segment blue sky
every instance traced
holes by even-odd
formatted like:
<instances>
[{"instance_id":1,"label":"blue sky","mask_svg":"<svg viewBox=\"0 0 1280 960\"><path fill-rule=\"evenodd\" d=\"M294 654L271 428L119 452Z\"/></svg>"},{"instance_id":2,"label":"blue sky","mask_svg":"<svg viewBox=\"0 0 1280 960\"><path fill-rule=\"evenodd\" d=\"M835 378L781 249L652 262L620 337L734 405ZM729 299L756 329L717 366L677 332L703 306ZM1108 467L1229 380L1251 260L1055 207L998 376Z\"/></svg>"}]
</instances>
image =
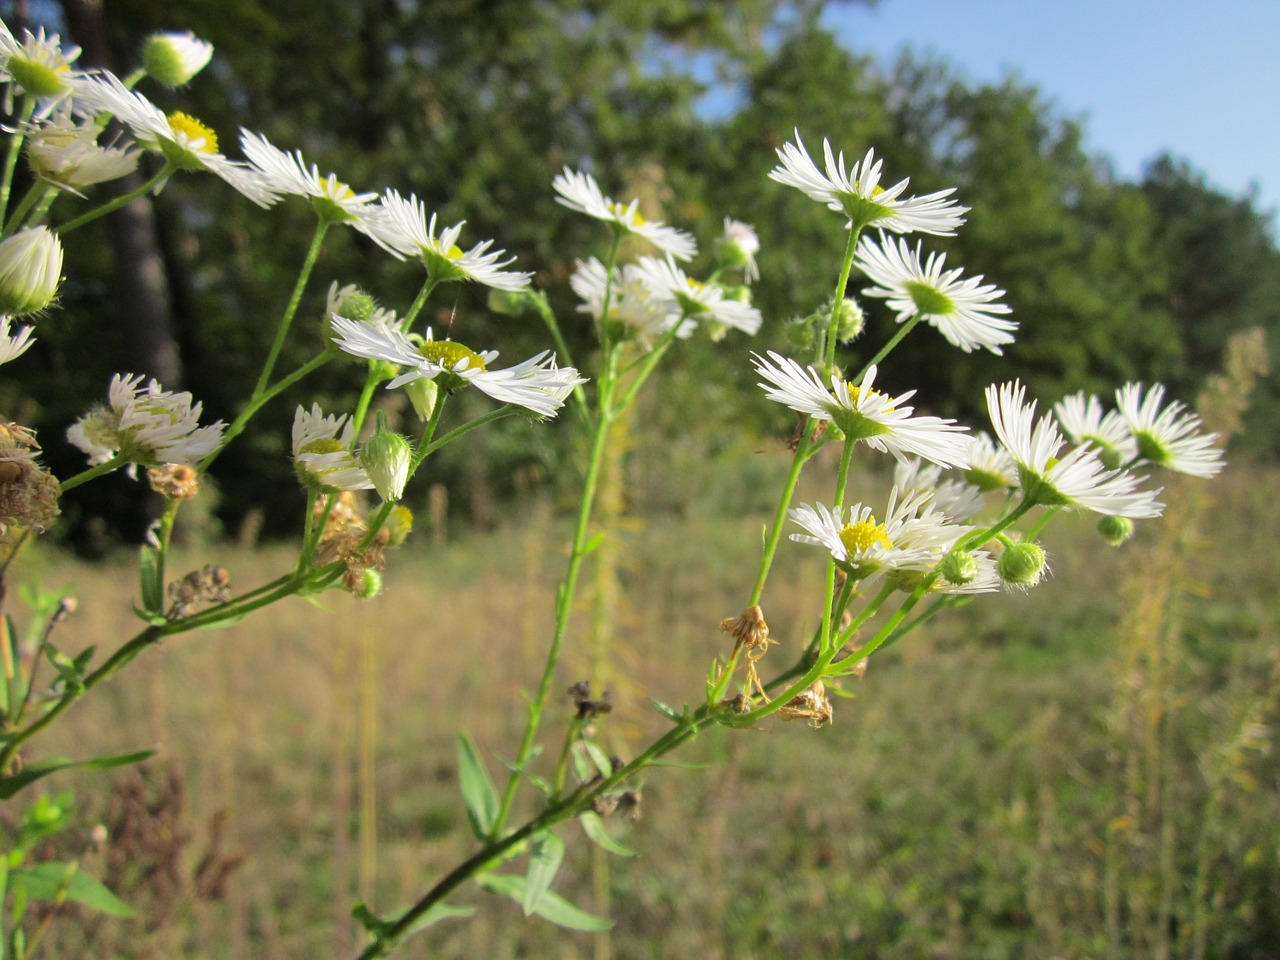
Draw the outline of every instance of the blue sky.
<instances>
[{"instance_id":1,"label":"blue sky","mask_svg":"<svg viewBox=\"0 0 1280 960\"><path fill-rule=\"evenodd\" d=\"M1011 74L1039 88L1061 113L1083 121L1088 151L1110 156L1120 177L1138 178L1145 162L1165 149L1189 160L1215 187L1241 196L1253 181L1259 188L1259 206L1265 210L1280 207L1280 0L1108 0L882 0L876 8L842 3L828 10L824 20L850 48L891 64L902 49L933 53L953 65L970 81L997 81Z\"/></svg>"}]
</instances>

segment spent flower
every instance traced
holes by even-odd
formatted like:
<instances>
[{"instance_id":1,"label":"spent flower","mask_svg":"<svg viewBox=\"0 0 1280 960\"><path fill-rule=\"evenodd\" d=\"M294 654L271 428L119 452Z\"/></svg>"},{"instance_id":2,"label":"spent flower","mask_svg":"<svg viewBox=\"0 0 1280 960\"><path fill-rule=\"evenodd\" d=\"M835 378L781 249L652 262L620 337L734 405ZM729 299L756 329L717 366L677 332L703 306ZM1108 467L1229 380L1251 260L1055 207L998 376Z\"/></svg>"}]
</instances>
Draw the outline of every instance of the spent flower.
<instances>
[{"instance_id":1,"label":"spent flower","mask_svg":"<svg viewBox=\"0 0 1280 960\"><path fill-rule=\"evenodd\" d=\"M106 463L119 456L132 464L155 466L168 463L195 464L218 449L225 426L221 420L209 426L199 426L202 404L193 400L191 393L166 391L153 379L142 387L143 376L117 373L109 386L108 404L91 411L67 429L68 440L88 455L91 465Z\"/></svg>"},{"instance_id":2,"label":"spent flower","mask_svg":"<svg viewBox=\"0 0 1280 960\"><path fill-rule=\"evenodd\" d=\"M137 152L130 147L102 146L98 141L100 127L92 118L84 118L77 122L71 116L69 110L63 109L27 129L27 153L29 166L36 177L56 187L79 195L87 187L123 177L135 170L138 162Z\"/></svg>"}]
</instances>

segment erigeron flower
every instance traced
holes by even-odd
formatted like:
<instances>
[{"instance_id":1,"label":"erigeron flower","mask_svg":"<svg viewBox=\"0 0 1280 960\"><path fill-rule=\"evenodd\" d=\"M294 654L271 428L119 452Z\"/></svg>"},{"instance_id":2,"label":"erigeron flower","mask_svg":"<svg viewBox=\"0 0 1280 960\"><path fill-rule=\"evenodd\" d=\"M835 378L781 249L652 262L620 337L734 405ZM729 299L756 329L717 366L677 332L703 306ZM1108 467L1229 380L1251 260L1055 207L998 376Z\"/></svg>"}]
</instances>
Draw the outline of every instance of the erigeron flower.
<instances>
[{"instance_id":1,"label":"erigeron flower","mask_svg":"<svg viewBox=\"0 0 1280 960\"><path fill-rule=\"evenodd\" d=\"M447 391L471 384L497 401L523 407L542 417L554 417L574 387L585 381L573 367L558 368L550 352L545 351L510 368L494 370L488 367L499 354L495 351L476 352L453 340L433 340L430 328L420 343L392 327L376 327L335 316L331 321L338 345L346 352L365 359L386 361L409 369L390 381L387 388L395 388L419 379L437 380Z\"/></svg>"},{"instance_id":2,"label":"erigeron flower","mask_svg":"<svg viewBox=\"0 0 1280 960\"><path fill-rule=\"evenodd\" d=\"M761 249L758 236L752 225L726 217L724 221L724 233L717 246L717 253L722 263L732 267L741 267L746 283L752 283L759 279L759 270L754 255Z\"/></svg>"},{"instance_id":3,"label":"erigeron flower","mask_svg":"<svg viewBox=\"0 0 1280 960\"><path fill-rule=\"evenodd\" d=\"M405 198L392 189L383 196L376 217L370 222L368 232L372 238L396 257L417 256L423 261L429 277L442 281L474 280L499 290L518 291L528 286L531 274L501 270L516 258L501 259L505 251L487 252L494 241L483 241L464 253L457 245L457 240L465 221L442 229L437 236L437 217L433 213L428 221L424 204L413 195Z\"/></svg>"},{"instance_id":4,"label":"erigeron flower","mask_svg":"<svg viewBox=\"0 0 1280 960\"><path fill-rule=\"evenodd\" d=\"M12 323L12 317L5 315L0 315L0 364L6 363L20 356L27 351L34 342L33 337L33 327L29 326L20 327L16 333L11 336L10 331Z\"/></svg>"},{"instance_id":5,"label":"erigeron flower","mask_svg":"<svg viewBox=\"0 0 1280 960\"><path fill-rule=\"evenodd\" d=\"M762 322L760 311L750 305L726 298L722 289L715 284L704 284L691 278L669 257L664 260L646 257L637 262L638 277L654 297L667 302L671 310L686 318L700 321L709 320L716 324L737 329L748 334L756 334Z\"/></svg>"},{"instance_id":6,"label":"erigeron flower","mask_svg":"<svg viewBox=\"0 0 1280 960\"><path fill-rule=\"evenodd\" d=\"M24 30L25 40L19 42L0 20L0 80L8 80L24 92L48 104L70 92L81 75L70 66L80 55L80 48L73 46L62 49L57 33L47 37L42 27L36 34ZM6 93L6 112L12 112L11 93Z\"/></svg>"},{"instance_id":7,"label":"erigeron flower","mask_svg":"<svg viewBox=\"0 0 1280 960\"><path fill-rule=\"evenodd\" d=\"M676 337L687 339L696 329L696 321L682 317L682 310L668 298L655 296L643 281L639 266L628 264L615 271L611 285L604 264L594 257L587 261L577 261L569 282L572 289L585 302L577 310L590 314L598 323L604 315L606 289L609 295L608 323L620 326L626 336L633 335L647 343L667 333L678 323Z\"/></svg>"},{"instance_id":8,"label":"erigeron flower","mask_svg":"<svg viewBox=\"0 0 1280 960\"><path fill-rule=\"evenodd\" d=\"M993 285L981 285L982 276L961 280L962 269L944 270L945 254L932 253L922 264L919 243L913 252L905 240L882 236L878 243L865 236L860 239L857 249L857 265L877 286L863 289L864 295L886 299L900 324L918 315L936 329L951 343L967 353L980 346L997 355L1002 355L1001 346L1013 342L1016 322L998 318L1012 311L1006 304L994 302L1005 293Z\"/></svg>"},{"instance_id":9,"label":"erigeron flower","mask_svg":"<svg viewBox=\"0 0 1280 960\"><path fill-rule=\"evenodd\" d=\"M914 457L896 463L894 471L894 486L904 496L913 492L931 494L932 504L953 521L965 520L981 511L985 505L983 490L967 482L953 478L943 478L941 468Z\"/></svg>"},{"instance_id":10,"label":"erigeron flower","mask_svg":"<svg viewBox=\"0 0 1280 960\"><path fill-rule=\"evenodd\" d=\"M57 235L43 225L21 230L0 242L0 313L14 315L36 313L48 307L55 297L62 278L63 250Z\"/></svg>"},{"instance_id":11,"label":"erigeron flower","mask_svg":"<svg viewBox=\"0 0 1280 960\"><path fill-rule=\"evenodd\" d=\"M973 442L970 451L969 463L965 470L965 481L984 492L1017 488L1019 481L1017 465L1006 450L995 442L991 436L984 431L975 431L972 435Z\"/></svg>"},{"instance_id":12,"label":"erigeron flower","mask_svg":"<svg viewBox=\"0 0 1280 960\"><path fill-rule=\"evenodd\" d=\"M376 193L357 193L333 174L322 175L315 164L308 166L300 151L285 152L272 145L265 136L241 128L240 142L250 169L275 200L287 196L301 197L309 200L321 220L327 223L348 223L368 234L370 221L377 215Z\"/></svg>"},{"instance_id":13,"label":"erigeron flower","mask_svg":"<svg viewBox=\"0 0 1280 960\"><path fill-rule=\"evenodd\" d=\"M793 541L823 546L833 558L853 579L864 580L898 570L928 571L939 562L950 547L968 528L947 524L947 518L929 506L929 494L911 494L899 501L896 487L891 493L883 522L876 521L872 507L858 504L846 509L806 504L788 510L788 517L807 532L789 535Z\"/></svg>"},{"instance_id":14,"label":"erigeron flower","mask_svg":"<svg viewBox=\"0 0 1280 960\"><path fill-rule=\"evenodd\" d=\"M635 199L625 205L604 195L596 180L590 174L574 171L567 166L553 180L553 188L558 193L557 202L571 209L611 224L615 229L642 237L676 259L687 261L697 254L696 244L692 235L655 221L647 221L638 211L639 200Z\"/></svg>"},{"instance_id":15,"label":"erigeron flower","mask_svg":"<svg viewBox=\"0 0 1280 960\"><path fill-rule=\"evenodd\" d=\"M882 161L876 161L873 149L868 151L861 163L855 163L846 172L844 154L834 155L829 141L824 140L825 175L817 166L806 151L797 130L795 144L788 143L777 151L782 164L769 174L771 179L800 190L808 196L849 217L851 228L859 229L873 224L881 229L902 233L915 231L939 235L953 235L968 209L948 199L954 187L923 196L899 199L909 184L909 177L885 189L880 186Z\"/></svg>"},{"instance_id":16,"label":"erigeron flower","mask_svg":"<svg viewBox=\"0 0 1280 960\"><path fill-rule=\"evenodd\" d=\"M310 411L297 406L292 431L292 452L299 477L306 485L329 491L348 491L374 488L374 484L351 450L354 437L354 423L347 415L325 415L319 404L313 403Z\"/></svg>"},{"instance_id":17,"label":"erigeron flower","mask_svg":"<svg viewBox=\"0 0 1280 960\"><path fill-rule=\"evenodd\" d=\"M127 88L114 75L104 74L84 78L77 84L75 106L78 112L106 111L126 125L145 148L161 153L169 163L178 169L191 171L206 170L213 173L258 205L268 207L278 198L257 172L218 153L218 142L215 133L200 121L184 113L176 112L167 116L142 95Z\"/></svg>"},{"instance_id":18,"label":"erigeron flower","mask_svg":"<svg viewBox=\"0 0 1280 960\"><path fill-rule=\"evenodd\" d=\"M158 83L173 88L184 86L207 65L213 54L213 45L196 37L191 31L168 33L157 33L148 38L144 46L142 56L143 65L148 75Z\"/></svg>"},{"instance_id":19,"label":"erigeron flower","mask_svg":"<svg viewBox=\"0 0 1280 960\"><path fill-rule=\"evenodd\" d=\"M1128 383L1117 391L1117 405L1132 434L1139 456L1146 461L1179 472L1200 477L1215 476L1224 466L1222 451L1214 444L1216 434L1200 434L1201 420L1176 400L1161 410L1166 388L1159 383L1151 387L1144 398L1142 383Z\"/></svg>"},{"instance_id":20,"label":"erigeron flower","mask_svg":"<svg viewBox=\"0 0 1280 960\"><path fill-rule=\"evenodd\" d=\"M1108 468L1115 469L1132 460L1137 454L1137 445L1123 417L1115 410L1105 412L1099 398L1081 391L1059 401L1054 407L1058 422L1072 442L1080 444L1091 444L1098 449L1100 459Z\"/></svg>"},{"instance_id":21,"label":"erigeron flower","mask_svg":"<svg viewBox=\"0 0 1280 960\"><path fill-rule=\"evenodd\" d=\"M123 177L135 170L138 162L137 151L127 147L103 146L98 143L100 128L92 119L73 120L69 110L62 110L40 123L30 125L26 130L28 163L35 176L56 187L79 195L84 188Z\"/></svg>"},{"instance_id":22,"label":"erigeron flower","mask_svg":"<svg viewBox=\"0 0 1280 960\"><path fill-rule=\"evenodd\" d=\"M205 427L198 426L203 404L192 402L192 394L164 391L154 379L142 388L142 376L116 374L112 379L107 406L97 408L79 419L67 432L68 440L87 454L91 465L103 464L121 455L130 463L152 466L168 463L195 464L219 448L225 424L220 421Z\"/></svg>"},{"instance_id":23,"label":"erigeron flower","mask_svg":"<svg viewBox=\"0 0 1280 960\"><path fill-rule=\"evenodd\" d=\"M761 384L769 398L815 418L832 421L850 441L864 441L875 449L890 453L898 460L914 455L944 466L966 466L971 443L964 427L950 420L929 416L912 416L914 408L902 405L916 393L912 390L893 398L873 389L877 368L873 365L868 368L860 385L855 386L833 374L828 389L816 370L770 351L767 358L755 354L754 369L769 382Z\"/></svg>"},{"instance_id":24,"label":"erigeron flower","mask_svg":"<svg viewBox=\"0 0 1280 960\"><path fill-rule=\"evenodd\" d=\"M1048 506L1078 505L1100 513L1137 518L1158 517L1163 505L1154 500L1159 490L1138 490L1141 478L1125 470L1107 470L1093 446L1079 444L1059 459L1058 455L1065 442L1051 416L1043 416L1033 424L1036 402L1025 403L1025 388L1017 381L997 386L993 384L986 389L987 404L996 435L1017 464L1024 498L1031 503Z\"/></svg>"}]
</instances>

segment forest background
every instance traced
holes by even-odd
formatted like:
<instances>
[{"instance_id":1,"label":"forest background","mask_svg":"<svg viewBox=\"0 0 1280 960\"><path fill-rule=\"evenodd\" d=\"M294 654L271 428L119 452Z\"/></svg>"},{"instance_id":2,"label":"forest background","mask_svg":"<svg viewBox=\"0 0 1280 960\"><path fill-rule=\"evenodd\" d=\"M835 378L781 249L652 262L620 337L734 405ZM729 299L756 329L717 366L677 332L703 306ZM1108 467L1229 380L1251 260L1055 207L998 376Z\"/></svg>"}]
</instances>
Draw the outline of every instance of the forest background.
<instances>
[{"instance_id":1,"label":"forest background","mask_svg":"<svg viewBox=\"0 0 1280 960\"><path fill-rule=\"evenodd\" d=\"M191 29L218 49L209 71L178 98L231 143L240 125L294 148L362 190L411 189L450 223L466 217L470 236L495 237L549 294L573 346L587 353L591 329L567 291L575 254L593 251L591 230L556 204L548 184L564 165L582 166L654 217L712 237L726 214L753 224L763 240L755 299L767 322L753 349L786 349L790 321L819 309L829 296L828 265L843 243L839 219L765 177L795 129L812 147L825 136L855 157L870 146L921 193L950 186L972 211L964 232L929 245L1002 287L1022 326L1006 360L955 351L937 337L912 337L885 362L886 380L918 387L934 413L980 421L980 389L1014 369L1042 399L1142 378L1191 399L1222 364L1232 334L1261 328L1273 362L1280 343L1280 265L1270 213L1215 189L1178 157L1155 157L1139 181L1122 180L1084 147L1085 131L1030 85L970 83L945 63L911 57L881 64L846 49L823 24L820 0L593 2L442 0L220 0L77 2L0 4L9 26L48 24L85 49L80 66L130 64L141 38L157 29ZM872 943L893 956L1031 956L1046 941L1064 956L1197 955L1188 930L1198 902L1209 902L1219 956L1262 957L1279 935L1274 763L1246 765L1260 750L1256 725L1275 711L1273 549L1247 572L1163 542L1143 546L1172 594L1213 584L1192 613L1149 612L1117 640L1107 626L1135 596L1099 606L1095 596L1133 569L1092 559L1083 525L1073 567L1087 574L1075 593L966 623L977 653L937 637L888 670L860 722L909 717L857 745L874 756L838 778L842 741L827 739L803 768L778 735L745 749L712 737L702 750L729 765L694 797L668 787L668 810L697 811L696 856L675 841L687 827L673 813L653 813L650 862L613 881L613 916L675 944L712 930L710 954L805 956ZM193 645L161 662L147 697L120 692L118 723L74 732L116 750L148 735L196 745L210 728L228 737L223 767L121 786L158 792L188 842L219 809L234 811L231 845L294 859L202 899L190 878L174 881L164 927L122 941L126 952L213 935L230 955L292 955L353 934L340 919L354 892L377 893L365 850L380 824L392 890L407 896L422 862L408 847L448 835L459 812L440 799L436 733L425 744L386 728L384 752L417 759L378 783L391 808L362 812L341 766L356 754L331 751L316 782L279 781L275 765L255 766L270 747L313 757L303 704L332 679L310 677L301 618L203 653ZM113 372L142 372L202 399L209 418L232 419L272 332L253 320L277 310L306 247L307 213L282 208L268 221L213 183L175 182L145 207L74 233L67 256L99 265L68 280L37 350L0 385L0 408L51 437L98 399ZM784 442L747 365L712 361L714 346L696 342L668 367L634 431L666 452L629 469L620 510L650 525L627 574L638 614L622 633L666 630L646 620L678 595L719 591L714 516L755 511L761 449ZM538 592L537 571L506 569L557 528L557 486L579 440L570 429L532 431L513 420L446 450L433 472L438 507L413 490L450 574L421 592L426 601ZM288 457L288 423L296 403L349 407L361 381L336 363L276 402L280 428L229 448L211 475L261 477L256 485L229 484L199 534L268 540L293 534L301 511ZM1187 500L1186 513L1222 536L1273 542L1276 520L1265 496L1280 433L1280 388L1263 378L1230 458L1247 462L1213 508ZM89 557L138 542L154 508L139 485L119 475L68 496L56 535ZM406 303L416 281L351 232L327 248L319 275ZM464 287L433 323L481 343L496 329L513 357L543 348L541 329L490 310L483 292ZM501 957L558 941L509 927L489 940L461 935L452 948ZM227 668L216 696L204 704L157 693L166 677ZM388 644L383 667L343 640L334 667L413 673L411 649ZM271 634L295 681L263 690L252 640ZM313 838L317 816L330 836L361 838L326 868ZM807 935L787 918L799 908L853 914ZM292 822L242 806L255 775ZM466 664L432 662L434 684L473 690ZM772 875L770 856L801 866L793 890L757 888ZM44 456L64 476L83 465L68 444L48 442ZM413 637L415 618L392 606L381 629L392 637ZM496 715L476 736L500 743L507 703L480 702ZM166 847L174 877L192 873L195 848ZM713 527L692 553L679 531L696 516ZM734 90L733 110L707 110L708 85ZM512 691L537 653L506 661ZM631 669L633 682L674 683L651 666ZM414 711L410 701L382 700L383 721ZM435 631L457 637L467 629L435 610ZM412 770L438 790L416 807ZM967 732L963 748L943 747L939 730ZM360 724L334 734L357 753ZM502 540L502 522L521 513L523 530ZM357 629L367 615L345 612L336 628ZM617 955L647 956L638 933ZM1207 809L1220 825L1192 835ZM327 705L357 709L349 689ZM311 806L332 785L333 807ZM183 776L195 795L182 810Z\"/></svg>"}]
</instances>

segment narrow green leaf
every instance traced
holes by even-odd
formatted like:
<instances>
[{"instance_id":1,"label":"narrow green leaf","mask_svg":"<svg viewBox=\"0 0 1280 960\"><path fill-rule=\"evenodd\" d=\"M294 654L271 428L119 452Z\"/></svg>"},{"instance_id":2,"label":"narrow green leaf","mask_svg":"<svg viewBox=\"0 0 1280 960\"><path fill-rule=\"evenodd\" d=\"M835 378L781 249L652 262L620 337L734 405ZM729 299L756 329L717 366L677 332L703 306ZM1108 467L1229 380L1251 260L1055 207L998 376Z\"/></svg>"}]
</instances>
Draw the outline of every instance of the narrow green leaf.
<instances>
[{"instance_id":1,"label":"narrow green leaf","mask_svg":"<svg viewBox=\"0 0 1280 960\"><path fill-rule=\"evenodd\" d=\"M593 811L587 811L578 817L584 831L592 842L609 852L619 856L628 857L636 856L635 852L621 843L609 834L601 817Z\"/></svg>"},{"instance_id":2,"label":"narrow green leaf","mask_svg":"<svg viewBox=\"0 0 1280 960\"><path fill-rule=\"evenodd\" d=\"M685 712L676 710L676 709L662 702L655 699L650 699L650 703L657 712L665 718L677 723L682 722L685 718Z\"/></svg>"},{"instance_id":3,"label":"narrow green leaf","mask_svg":"<svg viewBox=\"0 0 1280 960\"><path fill-rule=\"evenodd\" d=\"M585 739L582 742L585 749L596 769L602 777L607 777L613 774L613 765L611 760L604 750L592 741Z\"/></svg>"},{"instance_id":4,"label":"narrow green leaf","mask_svg":"<svg viewBox=\"0 0 1280 960\"><path fill-rule=\"evenodd\" d=\"M591 538L584 547L581 555L585 557L596 550L604 541L606 534L602 531Z\"/></svg>"},{"instance_id":5,"label":"narrow green leaf","mask_svg":"<svg viewBox=\"0 0 1280 960\"><path fill-rule=\"evenodd\" d=\"M533 913L559 926L580 931L597 932L612 929L612 921L593 915L580 909L555 893L546 891ZM526 885L526 877L504 874L488 874L478 880L479 885L490 892L522 902Z\"/></svg>"},{"instance_id":6,"label":"narrow green leaf","mask_svg":"<svg viewBox=\"0 0 1280 960\"><path fill-rule=\"evenodd\" d=\"M494 784L473 743L465 733L458 733L458 757L460 786L473 831L478 839L486 840L496 820L499 807L499 798Z\"/></svg>"},{"instance_id":7,"label":"narrow green leaf","mask_svg":"<svg viewBox=\"0 0 1280 960\"><path fill-rule=\"evenodd\" d=\"M550 832L544 832L535 836L533 840L525 888L522 898L522 907L526 916L535 912L558 872L564 856L565 846L558 836Z\"/></svg>"},{"instance_id":8,"label":"narrow green leaf","mask_svg":"<svg viewBox=\"0 0 1280 960\"><path fill-rule=\"evenodd\" d=\"M155 751L147 750L132 753L85 760L73 760L65 758L51 758L30 764L14 775L0 778L0 799L8 799L30 784L48 775L63 769L78 767L105 769L138 763L153 755Z\"/></svg>"},{"instance_id":9,"label":"narrow green leaf","mask_svg":"<svg viewBox=\"0 0 1280 960\"><path fill-rule=\"evenodd\" d=\"M149 614L158 615L162 613L163 603L163 585L159 551L153 547L144 545L140 549L140 590L143 609Z\"/></svg>"},{"instance_id":10,"label":"narrow green leaf","mask_svg":"<svg viewBox=\"0 0 1280 960\"><path fill-rule=\"evenodd\" d=\"M97 879L87 873L78 870L68 878L68 864L56 862L46 862L34 866L15 869L10 872L10 883L16 888L20 887L32 898L50 900L56 899L64 889L66 898L108 915L118 917L131 917L135 912Z\"/></svg>"},{"instance_id":11,"label":"narrow green leaf","mask_svg":"<svg viewBox=\"0 0 1280 960\"><path fill-rule=\"evenodd\" d=\"M453 906L446 904L435 904L411 925L405 933L406 937L422 930L440 921L452 918L463 918L471 916L475 911L474 906ZM406 911L400 911L392 916L397 919Z\"/></svg>"}]
</instances>

